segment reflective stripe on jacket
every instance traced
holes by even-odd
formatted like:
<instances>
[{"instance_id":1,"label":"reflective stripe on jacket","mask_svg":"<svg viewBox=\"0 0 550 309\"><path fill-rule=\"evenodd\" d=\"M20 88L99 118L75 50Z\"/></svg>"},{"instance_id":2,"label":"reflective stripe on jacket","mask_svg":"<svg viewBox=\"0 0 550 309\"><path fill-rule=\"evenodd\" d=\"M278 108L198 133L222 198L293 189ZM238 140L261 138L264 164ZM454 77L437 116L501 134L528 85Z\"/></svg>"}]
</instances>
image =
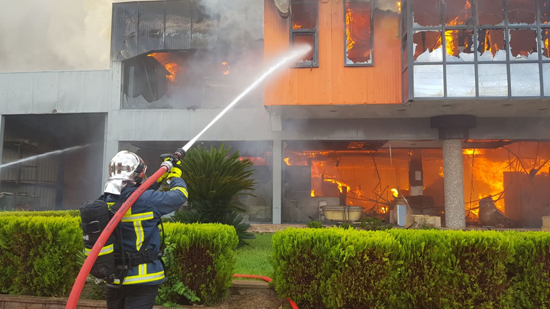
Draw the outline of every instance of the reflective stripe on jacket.
<instances>
[{"instance_id":1,"label":"reflective stripe on jacket","mask_svg":"<svg viewBox=\"0 0 550 309\"><path fill-rule=\"evenodd\" d=\"M172 178L169 191L163 192L150 189L145 191L137 200L134 204L126 213L119 224L122 228L123 247L127 253L137 253L148 236L151 237L146 250L158 253L161 245L160 232L158 225L161 217L176 210L187 201L188 194L185 182L180 178ZM123 285L139 284L152 285L162 284L165 280L164 269L159 259L153 262L141 264L129 270L127 275L124 280ZM119 198L126 198L138 187L125 187L122 191L120 196L116 195L108 195L107 202L111 207ZM114 284L120 284L120 280L116 279Z\"/></svg>"}]
</instances>

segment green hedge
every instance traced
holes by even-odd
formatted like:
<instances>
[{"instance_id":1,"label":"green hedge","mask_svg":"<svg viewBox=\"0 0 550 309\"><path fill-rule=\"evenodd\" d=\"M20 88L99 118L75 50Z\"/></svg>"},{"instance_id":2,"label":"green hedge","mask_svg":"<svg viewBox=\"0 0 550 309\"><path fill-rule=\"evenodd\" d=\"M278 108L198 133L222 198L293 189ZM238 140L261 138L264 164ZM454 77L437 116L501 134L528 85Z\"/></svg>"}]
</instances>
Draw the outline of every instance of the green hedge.
<instances>
[{"instance_id":1,"label":"green hedge","mask_svg":"<svg viewBox=\"0 0 550 309\"><path fill-rule=\"evenodd\" d=\"M370 232L334 228L321 230L309 229L287 229L274 235L273 246L274 279L278 294L295 300L301 308L514 308L550 308L550 233L537 232L453 231L427 230L395 230Z\"/></svg>"},{"instance_id":2,"label":"green hedge","mask_svg":"<svg viewBox=\"0 0 550 309\"><path fill-rule=\"evenodd\" d=\"M179 281L200 299L200 303L209 305L217 303L224 298L231 284L235 261L234 250L238 243L238 238L234 227L220 224L191 224L170 223L164 224L168 249L166 258L168 280L161 288L160 295L161 303L181 303L186 301L177 293Z\"/></svg>"},{"instance_id":3,"label":"green hedge","mask_svg":"<svg viewBox=\"0 0 550 309\"><path fill-rule=\"evenodd\" d=\"M63 217L68 216L73 217L77 217L81 216L79 210L60 210L58 211L52 210L50 211L0 211L0 217L9 216L31 216L54 217Z\"/></svg>"},{"instance_id":4,"label":"green hedge","mask_svg":"<svg viewBox=\"0 0 550 309\"><path fill-rule=\"evenodd\" d=\"M80 228L80 218L70 217L10 216L0 216L0 279L0 291L4 293L23 295L50 296L61 296L66 294L70 289L79 271L79 267L76 257L77 253L83 250L82 235Z\"/></svg>"},{"instance_id":5,"label":"green hedge","mask_svg":"<svg viewBox=\"0 0 550 309\"><path fill-rule=\"evenodd\" d=\"M18 295L45 296L67 296L81 267L78 256L83 249L82 234L80 227L80 218L58 213L41 212L49 216L27 215L20 216L18 212L12 212L12 216L0 215L0 279L0 292ZM185 298L180 295L198 296L198 303L212 304L220 301L226 294L231 282L235 261L233 249L237 246L238 240L235 230L232 226L217 224L164 224L167 246L165 259L167 263L167 282L162 286L157 300L161 303L185 303Z\"/></svg>"}]
</instances>

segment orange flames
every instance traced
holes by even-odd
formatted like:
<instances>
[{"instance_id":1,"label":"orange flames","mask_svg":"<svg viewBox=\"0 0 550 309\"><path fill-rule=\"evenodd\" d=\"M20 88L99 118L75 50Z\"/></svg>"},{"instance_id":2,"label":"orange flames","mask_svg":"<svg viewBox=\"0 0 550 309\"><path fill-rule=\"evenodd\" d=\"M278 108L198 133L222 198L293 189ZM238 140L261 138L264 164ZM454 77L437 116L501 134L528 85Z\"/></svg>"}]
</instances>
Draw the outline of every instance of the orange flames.
<instances>
[{"instance_id":1,"label":"orange flames","mask_svg":"<svg viewBox=\"0 0 550 309\"><path fill-rule=\"evenodd\" d=\"M448 55L454 56L458 56L458 47L455 43L455 39L458 35L458 30L446 30L445 33L446 47L446 51ZM452 21L448 22L449 27L450 26L463 25L468 18L468 14L467 11L461 16L456 16ZM469 0L467 0L464 6L465 10L469 10L471 7ZM467 47L469 46L464 46Z\"/></svg>"},{"instance_id":2,"label":"orange flames","mask_svg":"<svg viewBox=\"0 0 550 309\"><path fill-rule=\"evenodd\" d=\"M164 66L169 73L170 71L170 74L166 75L166 78L171 81L175 81L177 73L178 73L180 69L178 65L175 63L169 63Z\"/></svg>"},{"instance_id":3,"label":"orange flames","mask_svg":"<svg viewBox=\"0 0 550 309\"><path fill-rule=\"evenodd\" d=\"M222 62L222 66L224 70L223 73L225 75L229 75L230 73L229 67L227 62L223 61L225 62Z\"/></svg>"},{"instance_id":4,"label":"orange flames","mask_svg":"<svg viewBox=\"0 0 550 309\"><path fill-rule=\"evenodd\" d=\"M293 24L293 29L301 29L302 27L302 25L297 24Z\"/></svg>"},{"instance_id":5,"label":"orange flames","mask_svg":"<svg viewBox=\"0 0 550 309\"><path fill-rule=\"evenodd\" d=\"M351 24L353 21L353 12L349 10L347 10L346 13L346 29L347 49L350 50L351 50L355 44L355 42L352 37L350 28Z\"/></svg>"},{"instance_id":6,"label":"orange flames","mask_svg":"<svg viewBox=\"0 0 550 309\"><path fill-rule=\"evenodd\" d=\"M315 197L316 196L315 191L314 189L311 189L311 197Z\"/></svg>"},{"instance_id":7,"label":"orange flames","mask_svg":"<svg viewBox=\"0 0 550 309\"><path fill-rule=\"evenodd\" d=\"M401 13L402 9L402 5L401 1L397 1L397 3L398 13Z\"/></svg>"},{"instance_id":8,"label":"orange flames","mask_svg":"<svg viewBox=\"0 0 550 309\"><path fill-rule=\"evenodd\" d=\"M345 183L340 181L338 181L334 179L324 179L325 182L328 182L333 183L338 185L338 189L340 193L343 193L343 188L346 187L348 193L350 191L350 187Z\"/></svg>"},{"instance_id":9,"label":"orange flames","mask_svg":"<svg viewBox=\"0 0 550 309\"><path fill-rule=\"evenodd\" d=\"M547 37L544 41L545 52L546 56L545 54L546 57L550 57L550 41L549 43L550 39L548 38Z\"/></svg>"}]
</instances>

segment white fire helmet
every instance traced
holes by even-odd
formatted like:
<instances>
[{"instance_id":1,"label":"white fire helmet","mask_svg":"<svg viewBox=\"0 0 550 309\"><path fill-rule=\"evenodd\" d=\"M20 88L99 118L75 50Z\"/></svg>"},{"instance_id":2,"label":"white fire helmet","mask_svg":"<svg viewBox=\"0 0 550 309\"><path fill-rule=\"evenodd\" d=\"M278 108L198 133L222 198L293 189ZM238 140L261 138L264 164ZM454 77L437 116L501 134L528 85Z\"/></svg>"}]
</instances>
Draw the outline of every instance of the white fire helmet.
<instances>
[{"instance_id":1,"label":"white fire helmet","mask_svg":"<svg viewBox=\"0 0 550 309\"><path fill-rule=\"evenodd\" d=\"M109 178L105 185L104 192L107 193L119 195L124 187L129 184L131 185L140 184L146 177L145 173L147 167L139 156L129 151L120 151L112 158L109 164Z\"/></svg>"}]
</instances>

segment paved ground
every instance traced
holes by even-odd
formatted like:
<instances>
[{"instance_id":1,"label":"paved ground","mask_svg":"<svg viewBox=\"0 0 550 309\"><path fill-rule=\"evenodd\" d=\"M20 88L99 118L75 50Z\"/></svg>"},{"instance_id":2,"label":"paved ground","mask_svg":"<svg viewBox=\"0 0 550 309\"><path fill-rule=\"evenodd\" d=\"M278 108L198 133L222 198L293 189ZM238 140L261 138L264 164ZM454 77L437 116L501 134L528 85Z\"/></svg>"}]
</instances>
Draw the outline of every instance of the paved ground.
<instances>
[{"instance_id":1,"label":"paved ground","mask_svg":"<svg viewBox=\"0 0 550 309\"><path fill-rule=\"evenodd\" d=\"M302 228L306 228L306 224L251 224L251 228L247 231L249 232L258 233L274 233L278 231L283 230L289 227Z\"/></svg>"}]
</instances>

